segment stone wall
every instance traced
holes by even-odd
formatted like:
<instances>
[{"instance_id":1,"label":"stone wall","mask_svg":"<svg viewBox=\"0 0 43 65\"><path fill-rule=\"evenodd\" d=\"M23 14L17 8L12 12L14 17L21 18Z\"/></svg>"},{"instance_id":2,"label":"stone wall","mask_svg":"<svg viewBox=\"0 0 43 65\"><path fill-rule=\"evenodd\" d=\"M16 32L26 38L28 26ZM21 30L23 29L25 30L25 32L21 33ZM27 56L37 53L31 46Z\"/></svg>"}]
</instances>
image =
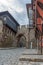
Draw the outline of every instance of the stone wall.
<instances>
[{"instance_id":1,"label":"stone wall","mask_svg":"<svg viewBox=\"0 0 43 65\"><path fill-rule=\"evenodd\" d=\"M2 38L3 32L3 23L1 19L0 22L0 47L1 45Z\"/></svg>"},{"instance_id":2,"label":"stone wall","mask_svg":"<svg viewBox=\"0 0 43 65\"><path fill-rule=\"evenodd\" d=\"M31 30L30 28L29 35L29 40L30 38L29 45L30 49L31 48L31 44L32 44L32 48L36 48L37 46L35 35L35 29L33 27Z\"/></svg>"},{"instance_id":3,"label":"stone wall","mask_svg":"<svg viewBox=\"0 0 43 65\"><path fill-rule=\"evenodd\" d=\"M35 38L35 29L30 29L30 31L27 25L25 25L19 26L18 29L17 33L15 34L16 33L12 31L8 26L4 25L2 21L0 19L1 24L0 22L0 44L2 44L2 46L6 46L4 47L9 46L17 47L18 41L17 35L18 37L20 33L21 34L24 36L25 36L26 40L26 48L30 48L31 41L32 42ZM33 42L33 44L34 44L34 43Z\"/></svg>"},{"instance_id":4,"label":"stone wall","mask_svg":"<svg viewBox=\"0 0 43 65\"><path fill-rule=\"evenodd\" d=\"M4 25L2 20L0 20L0 47L4 47L11 46L15 46L14 40L15 38L15 32L12 31L8 26Z\"/></svg>"},{"instance_id":5,"label":"stone wall","mask_svg":"<svg viewBox=\"0 0 43 65\"><path fill-rule=\"evenodd\" d=\"M3 44L2 45L7 47L8 46L9 47L9 46L15 46L13 44L14 42L15 33L9 28L7 26L3 25ZM5 43L4 42L5 42ZM4 44L4 45L3 44Z\"/></svg>"},{"instance_id":6,"label":"stone wall","mask_svg":"<svg viewBox=\"0 0 43 65\"><path fill-rule=\"evenodd\" d=\"M33 46L34 44L36 47L35 42L36 44L35 39L36 41L35 36L35 29L33 28L29 29L28 26L24 25L22 25L18 28L17 37L19 34L23 34L26 38L26 48L31 48L31 41Z\"/></svg>"},{"instance_id":7,"label":"stone wall","mask_svg":"<svg viewBox=\"0 0 43 65\"><path fill-rule=\"evenodd\" d=\"M26 46L28 49L28 39L29 35L27 34L29 34L28 29L26 25L22 25L18 28L17 37L19 34L23 34L24 37L25 35L26 41Z\"/></svg>"}]
</instances>

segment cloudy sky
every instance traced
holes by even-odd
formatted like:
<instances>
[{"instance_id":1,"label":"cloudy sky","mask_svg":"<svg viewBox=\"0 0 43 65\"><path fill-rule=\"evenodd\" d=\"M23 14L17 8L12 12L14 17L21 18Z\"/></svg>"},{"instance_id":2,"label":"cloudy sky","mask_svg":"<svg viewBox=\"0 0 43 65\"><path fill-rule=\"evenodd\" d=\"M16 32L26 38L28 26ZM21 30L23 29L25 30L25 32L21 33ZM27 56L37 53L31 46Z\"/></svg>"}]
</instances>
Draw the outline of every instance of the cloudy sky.
<instances>
[{"instance_id":1,"label":"cloudy sky","mask_svg":"<svg viewBox=\"0 0 43 65\"><path fill-rule=\"evenodd\" d=\"M8 10L14 18L18 21L20 25L27 25L28 23L28 19L27 15L26 6L27 3L31 3L31 0L0 0L0 12Z\"/></svg>"}]
</instances>

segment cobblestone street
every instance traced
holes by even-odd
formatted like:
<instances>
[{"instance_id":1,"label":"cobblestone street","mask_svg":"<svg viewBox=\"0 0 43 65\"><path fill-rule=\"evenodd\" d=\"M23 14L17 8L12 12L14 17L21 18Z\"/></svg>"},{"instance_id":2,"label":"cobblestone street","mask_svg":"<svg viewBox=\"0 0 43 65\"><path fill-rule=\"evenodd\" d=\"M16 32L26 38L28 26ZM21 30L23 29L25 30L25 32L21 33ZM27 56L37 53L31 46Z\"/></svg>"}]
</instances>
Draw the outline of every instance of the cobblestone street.
<instances>
[{"instance_id":1,"label":"cobblestone street","mask_svg":"<svg viewBox=\"0 0 43 65\"><path fill-rule=\"evenodd\" d=\"M25 49L18 48L16 49L12 49L4 50L0 50L0 65L17 65L19 57L22 53L24 50Z\"/></svg>"},{"instance_id":2,"label":"cobblestone street","mask_svg":"<svg viewBox=\"0 0 43 65\"><path fill-rule=\"evenodd\" d=\"M22 48L18 48L16 49L12 49L0 50L0 65L43 65L43 63L35 63L27 61L19 61L19 58L25 50L29 50L28 49Z\"/></svg>"}]
</instances>

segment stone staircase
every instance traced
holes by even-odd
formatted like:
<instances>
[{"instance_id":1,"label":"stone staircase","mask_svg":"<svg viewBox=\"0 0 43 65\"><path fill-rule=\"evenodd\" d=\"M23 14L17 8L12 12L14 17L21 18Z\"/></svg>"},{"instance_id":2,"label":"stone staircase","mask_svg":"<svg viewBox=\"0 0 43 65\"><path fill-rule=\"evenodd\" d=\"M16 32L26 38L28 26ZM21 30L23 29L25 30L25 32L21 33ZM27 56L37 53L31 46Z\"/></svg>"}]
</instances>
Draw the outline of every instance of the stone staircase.
<instances>
[{"instance_id":1,"label":"stone staircase","mask_svg":"<svg viewBox=\"0 0 43 65\"><path fill-rule=\"evenodd\" d=\"M29 49L25 50L19 58L19 62L18 65L43 65L43 55L37 55L37 54L35 55L35 53L37 53L37 52L35 52L36 50L33 49L32 51L31 49L29 50ZM33 53L34 52L34 53ZM31 54L30 54L31 53Z\"/></svg>"}]
</instances>

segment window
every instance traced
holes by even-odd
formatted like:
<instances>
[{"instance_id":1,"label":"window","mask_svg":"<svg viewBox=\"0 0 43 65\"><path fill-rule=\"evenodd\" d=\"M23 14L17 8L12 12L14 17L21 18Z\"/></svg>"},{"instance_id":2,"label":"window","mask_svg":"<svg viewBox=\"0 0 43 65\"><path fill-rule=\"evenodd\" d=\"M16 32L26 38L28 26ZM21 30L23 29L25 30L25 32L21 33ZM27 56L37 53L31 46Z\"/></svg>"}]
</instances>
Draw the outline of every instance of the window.
<instances>
[{"instance_id":1,"label":"window","mask_svg":"<svg viewBox=\"0 0 43 65\"><path fill-rule=\"evenodd\" d=\"M29 25L33 25L33 20L30 20L29 23Z\"/></svg>"},{"instance_id":2,"label":"window","mask_svg":"<svg viewBox=\"0 0 43 65\"><path fill-rule=\"evenodd\" d=\"M6 21L6 17L4 17L4 21Z\"/></svg>"},{"instance_id":3,"label":"window","mask_svg":"<svg viewBox=\"0 0 43 65\"><path fill-rule=\"evenodd\" d=\"M29 18L32 19L33 17L33 12L31 8L29 8Z\"/></svg>"}]
</instances>

